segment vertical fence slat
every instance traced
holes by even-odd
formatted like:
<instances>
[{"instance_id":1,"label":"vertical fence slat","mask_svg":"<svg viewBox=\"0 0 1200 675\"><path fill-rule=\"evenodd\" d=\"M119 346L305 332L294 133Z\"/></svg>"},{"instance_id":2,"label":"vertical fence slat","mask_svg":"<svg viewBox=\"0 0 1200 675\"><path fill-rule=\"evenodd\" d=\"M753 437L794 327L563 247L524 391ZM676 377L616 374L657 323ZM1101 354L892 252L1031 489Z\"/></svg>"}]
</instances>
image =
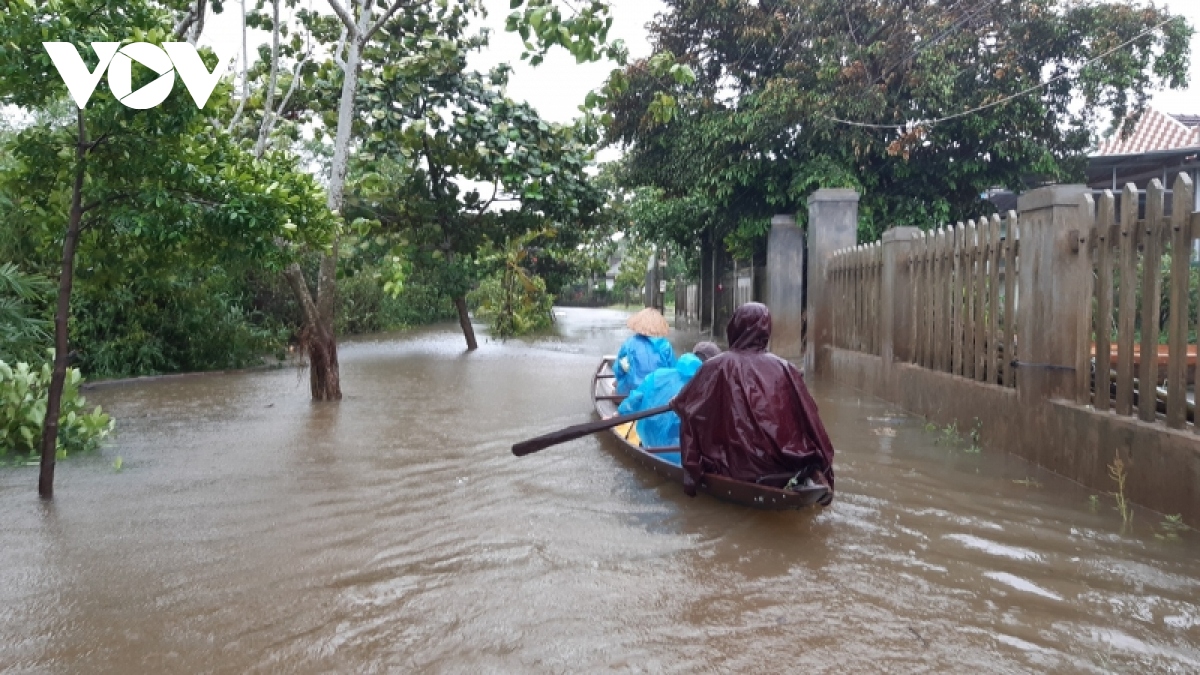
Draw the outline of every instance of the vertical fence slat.
<instances>
[{"instance_id":1,"label":"vertical fence slat","mask_svg":"<svg viewBox=\"0 0 1200 675\"><path fill-rule=\"evenodd\" d=\"M976 229L974 261L975 277L974 288L974 310L973 361L975 365L975 380L986 380L986 365L984 360L987 310L986 304L987 296L986 276L988 241L988 220L984 218L979 220L976 225Z\"/></svg>"},{"instance_id":2,"label":"vertical fence slat","mask_svg":"<svg viewBox=\"0 0 1200 675\"><path fill-rule=\"evenodd\" d=\"M934 249L934 277L933 290L935 311L934 316L932 341L933 345L932 358L933 369L941 371L945 369L946 355L945 322L945 269L946 235L944 228L939 228L935 236Z\"/></svg>"},{"instance_id":3,"label":"vertical fence slat","mask_svg":"<svg viewBox=\"0 0 1200 675\"><path fill-rule=\"evenodd\" d=\"M883 351L882 347L883 329L882 325L884 312L882 310L883 258L883 245L882 241L876 241L876 277L874 288L876 303L876 317L875 321L876 331L876 355L883 356Z\"/></svg>"},{"instance_id":4,"label":"vertical fence slat","mask_svg":"<svg viewBox=\"0 0 1200 675\"><path fill-rule=\"evenodd\" d=\"M1000 245L1001 239L1001 217L997 214L991 217L989 232L990 259L988 272L989 280L989 320L987 325L986 354L988 364L987 373L988 381L992 384L1000 384L1000 355L997 347L1000 330L1000 279L999 270L1001 255Z\"/></svg>"},{"instance_id":5,"label":"vertical fence slat","mask_svg":"<svg viewBox=\"0 0 1200 675\"><path fill-rule=\"evenodd\" d=\"M952 295L953 278L954 230L952 225L945 228L942 256L942 275L940 308L942 315L940 330L943 351L941 355L943 372L953 372L953 346L952 342L953 330Z\"/></svg>"},{"instance_id":6,"label":"vertical fence slat","mask_svg":"<svg viewBox=\"0 0 1200 675\"><path fill-rule=\"evenodd\" d=\"M966 295L968 288L967 281L969 277L966 271L968 250L967 225L964 221L956 224L955 233L955 263L953 308L954 312L956 333L953 346L955 350L955 369L954 374L961 377L965 375L969 358L967 354L967 308Z\"/></svg>"},{"instance_id":7,"label":"vertical fence slat","mask_svg":"<svg viewBox=\"0 0 1200 675\"><path fill-rule=\"evenodd\" d=\"M943 372L954 373L954 346L953 341L954 329L953 287L955 263L954 259L955 249L954 245L955 237L954 225L950 225L946 227L943 257L943 270L944 278L942 286L943 340L943 345L945 352L943 356Z\"/></svg>"},{"instance_id":8,"label":"vertical fence slat","mask_svg":"<svg viewBox=\"0 0 1200 675\"><path fill-rule=\"evenodd\" d=\"M1111 408L1111 336L1113 293L1112 255L1114 241L1121 239L1115 228L1115 204L1112 192L1107 190L1102 195L1098 206L1096 263L1097 267L1097 309L1094 328L1095 340L1095 396L1093 402L1095 409L1106 413Z\"/></svg>"},{"instance_id":9,"label":"vertical fence slat","mask_svg":"<svg viewBox=\"0 0 1200 675\"><path fill-rule=\"evenodd\" d=\"M937 268L936 247L937 243L936 230L926 233L926 281L925 286L928 299L927 324L924 328L926 342L924 367L931 369L936 369L935 353L936 347L935 339L936 333L936 303Z\"/></svg>"},{"instance_id":10,"label":"vertical fence slat","mask_svg":"<svg viewBox=\"0 0 1200 675\"><path fill-rule=\"evenodd\" d=\"M1192 185L1186 174L1180 171L1175 181L1173 192L1173 211L1171 221L1172 243L1169 336L1169 358L1167 376L1167 425L1173 428L1183 428L1186 423L1188 316L1191 238L1189 216L1190 206L1193 202Z\"/></svg>"},{"instance_id":11,"label":"vertical fence slat","mask_svg":"<svg viewBox=\"0 0 1200 675\"><path fill-rule=\"evenodd\" d=\"M912 301L909 315L914 319L911 323L909 339L910 350L909 363L920 363L919 320L922 304L919 260L922 238L919 233L914 242L909 257L909 276L912 292L911 297Z\"/></svg>"},{"instance_id":12,"label":"vertical fence slat","mask_svg":"<svg viewBox=\"0 0 1200 675\"><path fill-rule=\"evenodd\" d=\"M835 255L830 267L834 276L833 289L838 302L838 307L846 309L845 288L842 277L842 270L844 250L839 250ZM838 311L833 313L834 319L834 345L845 348L846 311Z\"/></svg>"},{"instance_id":13,"label":"vertical fence slat","mask_svg":"<svg viewBox=\"0 0 1200 675\"><path fill-rule=\"evenodd\" d=\"M862 298L863 288L862 278L863 274L862 263L862 252L861 245L857 245L852 255L853 263L853 277L852 282L855 298L854 304L855 310L853 350L861 351L862 339L863 302Z\"/></svg>"},{"instance_id":14,"label":"vertical fence slat","mask_svg":"<svg viewBox=\"0 0 1200 675\"><path fill-rule=\"evenodd\" d=\"M1117 345L1118 361L1115 411L1122 415L1132 415L1133 385L1133 357L1137 283L1136 274L1137 243L1139 239L1138 208L1139 194L1134 184L1125 184L1121 198L1119 295L1118 300L1118 334Z\"/></svg>"},{"instance_id":15,"label":"vertical fence slat","mask_svg":"<svg viewBox=\"0 0 1200 675\"><path fill-rule=\"evenodd\" d=\"M1018 216L1015 211L1010 210L1007 215L1007 225L1005 237L1005 306L1003 320L1003 350L1002 359L1004 386L1011 388L1015 387L1015 368L1013 364L1016 358L1016 327L1015 312L1017 269L1017 253L1019 226Z\"/></svg>"},{"instance_id":16,"label":"vertical fence slat","mask_svg":"<svg viewBox=\"0 0 1200 675\"><path fill-rule=\"evenodd\" d=\"M977 228L974 220L969 220L966 225L964 233L964 243L961 269L963 274L962 280L964 317L962 338L963 366L962 376L973 380L975 376L975 362L974 341L976 301L977 290L974 283L975 278L974 267L976 258L977 234Z\"/></svg>"},{"instance_id":17,"label":"vertical fence slat","mask_svg":"<svg viewBox=\"0 0 1200 675\"><path fill-rule=\"evenodd\" d=\"M950 228L951 243L950 276L950 287L948 303L948 313L951 321L950 326L951 373L955 375L962 375L962 332L960 328L962 319L961 302L962 298L961 287L961 257L965 226L961 221Z\"/></svg>"},{"instance_id":18,"label":"vertical fence slat","mask_svg":"<svg viewBox=\"0 0 1200 675\"><path fill-rule=\"evenodd\" d=\"M1146 215L1145 224L1142 232L1145 236L1143 253L1141 347L1138 392L1138 416L1142 421L1151 422L1156 420L1157 398L1156 394L1160 304L1162 217L1164 205L1164 188L1157 179L1152 179L1146 191Z\"/></svg>"},{"instance_id":19,"label":"vertical fence slat","mask_svg":"<svg viewBox=\"0 0 1200 675\"><path fill-rule=\"evenodd\" d=\"M1075 399L1078 404L1089 404L1091 399L1091 370L1089 366L1093 317L1093 298L1095 294L1095 286L1089 256L1089 263L1086 267L1090 289L1081 312L1079 329L1077 335L1075 366ZM1078 229L1078 236L1082 238L1079 255L1090 256L1091 245L1095 241L1096 217L1094 198L1089 194L1085 194L1082 199L1077 217Z\"/></svg>"},{"instance_id":20,"label":"vertical fence slat","mask_svg":"<svg viewBox=\"0 0 1200 675\"><path fill-rule=\"evenodd\" d=\"M866 270L864 248L860 243L855 253L856 265L856 271L855 286L857 294L857 305L858 309L856 327L856 338L855 351L866 351L866 321L867 315L866 302Z\"/></svg>"},{"instance_id":21,"label":"vertical fence slat","mask_svg":"<svg viewBox=\"0 0 1200 675\"><path fill-rule=\"evenodd\" d=\"M926 290L928 298L927 320L928 324L925 328L925 360L924 367L931 369L936 369L936 331L937 309L937 230L933 229L927 233L926 266Z\"/></svg>"},{"instance_id":22,"label":"vertical fence slat","mask_svg":"<svg viewBox=\"0 0 1200 675\"><path fill-rule=\"evenodd\" d=\"M972 268L974 273L973 296L974 308L972 312L974 330L971 336L971 355L974 366L974 380L984 380L986 369L983 361L984 349L984 330L986 323L986 289L987 219L981 219L976 222Z\"/></svg>"},{"instance_id":23,"label":"vertical fence slat","mask_svg":"<svg viewBox=\"0 0 1200 675\"><path fill-rule=\"evenodd\" d=\"M879 310L879 293L882 280L879 267L879 260L880 242L874 242L872 246L872 264L871 287L871 354L878 355L882 354L880 335L881 312Z\"/></svg>"},{"instance_id":24,"label":"vertical fence slat","mask_svg":"<svg viewBox=\"0 0 1200 675\"><path fill-rule=\"evenodd\" d=\"M866 343L864 352L875 354L875 334L876 316L873 310L875 302L874 296L875 280L874 257L874 243L867 245L864 251L867 272L866 279L866 323Z\"/></svg>"},{"instance_id":25,"label":"vertical fence slat","mask_svg":"<svg viewBox=\"0 0 1200 675\"><path fill-rule=\"evenodd\" d=\"M1189 229L1189 243L1193 242L1196 238L1200 237L1200 210L1191 214ZM1200 382L1200 311L1198 311L1197 323L1192 325L1198 338L1197 343L1197 362L1195 368L1196 379ZM1193 433L1200 434L1200 408L1195 404L1200 404L1200 401L1195 401L1192 406L1193 428ZM1195 204L1195 192L1200 186L1191 185L1193 204Z\"/></svg>"},{"instance_id":26,"label":"vertical fence slat","mask_svg":"<svg viewBox=\"0 0 1200 675\"><path fill-rule=\"evenodd\" d=\"M925 231L922 237L922 284L925 306L923 316L925 320L920 328L922 345L921 350L921 365L925 368L931 368L931 362L934 308L932 262L932 250L934 239L930 231Z\"/></svg>"},{"instance_id":27,"label":"vertical fence slat","mask_svg":"<svg viewBox=\"0 0 1200 675\"><path fill-rule=\"evenodd\" d=\"M863 253L862 245L857 245L854 255L854 281L856 314L854 347L854 351L863 351L864 336L863 331L865 314L864 305L864 293L865 289L864 276Z\"/></svg>"}]
</instances>

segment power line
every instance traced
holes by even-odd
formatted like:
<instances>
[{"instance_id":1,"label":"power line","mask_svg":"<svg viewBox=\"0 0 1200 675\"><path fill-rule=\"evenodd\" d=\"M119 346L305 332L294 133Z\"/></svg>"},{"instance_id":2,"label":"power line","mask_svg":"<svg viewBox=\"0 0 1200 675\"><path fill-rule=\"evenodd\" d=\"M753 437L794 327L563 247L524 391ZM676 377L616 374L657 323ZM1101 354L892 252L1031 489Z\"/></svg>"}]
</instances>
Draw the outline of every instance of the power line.
<instances>
[{"instance_id":1,"label":"power line","mask_svg":"<svg viewBox=\"0 0 1200 675\"><path fill-rule=\"evenodd\" d=\"M907 126L929 126L964 117L984 110L999 106L1030 93L1041 89L1055 82L1067 77L1072 74L1068 72L1021 91L993 102L955 114L932 120L920 120L916 122L883 124L858 122L825 115L820 116L833 122L862 128L883 129L891 130ZM1180 17L1172 17L1154 26L1147 29L1132 38L1085 62L1080 66L1080 70L1105 57L1128 46L1142 37L1159 29Z\"/></svg>"}]
</instances>

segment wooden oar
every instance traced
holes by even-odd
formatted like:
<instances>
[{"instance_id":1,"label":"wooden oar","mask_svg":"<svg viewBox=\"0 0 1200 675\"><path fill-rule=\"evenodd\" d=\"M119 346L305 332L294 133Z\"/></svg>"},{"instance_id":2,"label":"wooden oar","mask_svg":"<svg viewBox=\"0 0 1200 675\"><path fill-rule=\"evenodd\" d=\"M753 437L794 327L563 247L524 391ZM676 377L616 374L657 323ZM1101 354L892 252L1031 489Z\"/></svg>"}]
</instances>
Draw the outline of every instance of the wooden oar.
<instances>
[{"instance_id":1,"label":"wooden oar","mask_svg":"<svg viewBox=\"0 0 1200 675\"><path fill-rule=\"evenodd\" d=\"M671 411L670 405L666 405L624 415L620 415L599 421L581 424L569 427L512 445L512 453L517 456L523 456L534 453L551 446L569 441L626 423Z\"/></svg>"}]
</instances>

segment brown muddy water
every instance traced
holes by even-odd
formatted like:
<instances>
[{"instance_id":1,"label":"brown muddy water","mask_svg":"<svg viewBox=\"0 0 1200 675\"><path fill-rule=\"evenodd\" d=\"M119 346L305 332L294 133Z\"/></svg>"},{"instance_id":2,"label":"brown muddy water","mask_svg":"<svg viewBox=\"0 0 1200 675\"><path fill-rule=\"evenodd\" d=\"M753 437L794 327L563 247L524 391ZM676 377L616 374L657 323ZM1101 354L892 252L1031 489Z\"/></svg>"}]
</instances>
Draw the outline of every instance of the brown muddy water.
<instances>
[{"instance_id":1,"label":"brown muddy water","mask_svg":"<svg viewBox=\"0 0 1200 675\"><path fill-rule=\"evenodd\" d=\"M466 355L454 326L348 342L341 354L346 400L336 405L309 403L306 379L289 370L142 383L98 389L89 395L119 417L119 434L101 454L60 463L55 501L47 506L35 498L35 469L0 469L0 671L12 673L144 673L387 672L483 673L702 672L1200 672L1200 541L1192 531L1169 537L1161 516L1139 509L1125 531L1112 502L1009 456L967 453L885 403L821 382L813 388L837 451L838 498L828 511L764 514L682 494L681 489L635 467L599 438L583 439L518 460L508 450L515 441L592 418L588 382L600 354L613 352L627 334L620 311L562 310L555 337L485 344Z\"/></svg>"}]
</instances>

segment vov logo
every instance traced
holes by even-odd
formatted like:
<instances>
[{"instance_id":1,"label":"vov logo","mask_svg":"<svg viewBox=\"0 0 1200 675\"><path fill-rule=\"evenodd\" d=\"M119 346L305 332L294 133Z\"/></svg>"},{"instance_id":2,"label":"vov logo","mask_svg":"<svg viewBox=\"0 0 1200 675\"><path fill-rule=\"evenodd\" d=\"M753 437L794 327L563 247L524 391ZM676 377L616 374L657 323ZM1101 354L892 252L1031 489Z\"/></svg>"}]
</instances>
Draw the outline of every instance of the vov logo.
<instances>
[{"instance_id":1,"label":"vov logo","mask_svg":"<svg viewBox=\"0 0 1200 675\"><path fill-rule=\"evenodd\" d=\"M236 46L218 44L213 48L219 58L216 67L210 72L204 64L194 46L186 42L165 42L161 47L145 42L134 42L121 47L119 42L94 42L90 44L99 59L95 71L89 71L81 56L72 44L64 42L42 42L44 47L78 107L84 109L100 79L107 70L110 90L121 103L132 109L148 109L160 105L171 93L177 72L198 107L203 108L224 71L236 53ZM134 60L158 74L159 78L132 92L132 66Z\"/></svg>"}]
</instances>

